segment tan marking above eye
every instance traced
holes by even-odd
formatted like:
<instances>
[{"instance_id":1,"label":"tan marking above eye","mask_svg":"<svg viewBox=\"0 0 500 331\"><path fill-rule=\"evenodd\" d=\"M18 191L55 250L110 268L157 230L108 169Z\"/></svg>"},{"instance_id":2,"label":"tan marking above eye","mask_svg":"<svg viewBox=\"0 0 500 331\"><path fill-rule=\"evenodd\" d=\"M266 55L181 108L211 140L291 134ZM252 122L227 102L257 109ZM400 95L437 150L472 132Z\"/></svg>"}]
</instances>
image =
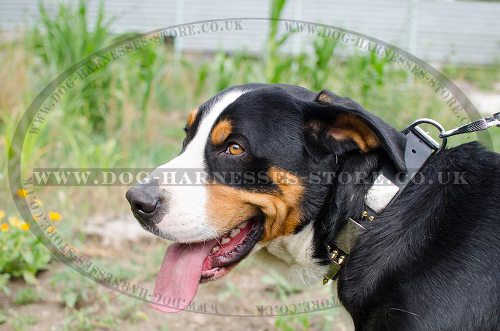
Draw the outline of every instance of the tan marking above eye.
<instances>
[{"instance_id":1,"label":"tan marking above eye","mask_svg":"<svg viewBox=\"0 0 500 331\"><path fill-rule=\"evenodd\" d=\"M218 146L222 144L228 137L232 132L233 129L230 121L226 119L223 119L214 126L211 133L211 141L214 146Z\"/></svg>"},{"instance_id":2,"label":"tan marking above eye","mask_svg":"<svg viewBox=\"0 0 500 331\"><path fill-rule=\"evenodd\" d=\"M228 147L226 152L232 155L239 155L244 152L244 150L239 144L235 143L230 143Z\"/></svg>"},{"instance_id":3,"label":"tan marking above eye","mask_svg":"<svg viewBox=\"0 0 500 331\"><path fill-rule=\"evenodd\" d=\"M302 200L304 190L300 178L291 173L275 167L271 167L268 172L268 175L275 184L279 187L279 191L270 193L264 193L240 189L221 184L209 184L207 187L208 196L207 207L208 221L220 234L230 230L242 222L256 215L260 209L265 216L264 227L264 233L261 239L261 243L265 243L275 238L293 234L300 223L301 217L300 207Z\"/></svg>"},{"instance_id":4,"label":"tan marking above eye","mask_svg":"<svg viewBox=\"0 0 500 331\"><path fill-rule=\"evenodd\" d=\"M189 114L187 120L187 126L188 128L191 127L195 120L198 112L198 109L193 109Z\"/></svg>"}]
</instances>

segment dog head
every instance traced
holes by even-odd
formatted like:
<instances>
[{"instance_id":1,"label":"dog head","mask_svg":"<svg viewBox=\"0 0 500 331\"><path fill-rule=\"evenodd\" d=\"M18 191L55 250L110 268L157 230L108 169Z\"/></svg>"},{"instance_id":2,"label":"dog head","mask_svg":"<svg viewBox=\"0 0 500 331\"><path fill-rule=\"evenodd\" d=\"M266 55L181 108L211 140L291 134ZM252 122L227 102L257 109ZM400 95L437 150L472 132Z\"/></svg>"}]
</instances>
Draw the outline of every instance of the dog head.
<instances>
[{"instance_id":1,"label":"dog head","mask_svg":"<svg viewBox=\"0 0 500 331\"><path fill-rule=\"evenodd\" d=\"M327 267L322 256L326 254L324 247L318 243L332 225L326 227L322 220L332 207L330 196L335 193L336 174L348 159L358 158L357 163L371 154L389 159L399 171L404 169L400 135L395 130L351 100L324 90L317 94L300 87L285 85L251 84L230 88L218 94L190 113L185 129L186 135L180 155L154 170L145 182L132 187L126 195L132 207L132 211L143 227L159 236L176 242L167 250L155 289L159 296L177 298L178 308L157 306L162 311L174 311L185 308L194 297L199 283L220 278L248 255L257 252L263 261L282 271L293 283L303 285L320 280Z\"/></svg>"}]
</instances>

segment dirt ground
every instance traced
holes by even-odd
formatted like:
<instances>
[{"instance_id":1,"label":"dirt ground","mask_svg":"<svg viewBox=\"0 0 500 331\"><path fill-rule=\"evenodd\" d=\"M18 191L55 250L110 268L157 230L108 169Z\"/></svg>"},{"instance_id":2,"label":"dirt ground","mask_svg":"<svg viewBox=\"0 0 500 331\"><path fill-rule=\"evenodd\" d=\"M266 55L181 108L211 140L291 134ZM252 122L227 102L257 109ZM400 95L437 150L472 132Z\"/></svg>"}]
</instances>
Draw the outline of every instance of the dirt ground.
<instances>
[{"instance_id":1,"label":"dirt ground","mask_svg":"<svg viewBox=\"0 0 500 331\"><path fill-rule=\"evenodd\" d=\"M262 270L251 260L245 261L223 279L200 286L193 306L198 312L188 311L172 314L161 313L154 310L148 304L121 294L90 281L61 262L52 262L49 269L37 275L38 285L28 286L22 279L9 282L10 294L0 293L0 308L6 316L6 321L0 325L0 330L180 330L225 330L241 329L264 330L352 330L352 323L346 311L339 306L332 285L324 286L320 284L304 290L295 289L282 279ZM120 277L128 279L132 283L151 289L165 248L165 242L152 238L138 238L122 243L102 244L105 239L89 236L81 250L86 256L109 269ZM312 311L322 307L327 309L301 314L285 314L297 311ZM23 299L22 293L28 288L34 289L32 294ZM75 306L68 305L67 300L78 296Z\"/></svg>"}]
</instances>

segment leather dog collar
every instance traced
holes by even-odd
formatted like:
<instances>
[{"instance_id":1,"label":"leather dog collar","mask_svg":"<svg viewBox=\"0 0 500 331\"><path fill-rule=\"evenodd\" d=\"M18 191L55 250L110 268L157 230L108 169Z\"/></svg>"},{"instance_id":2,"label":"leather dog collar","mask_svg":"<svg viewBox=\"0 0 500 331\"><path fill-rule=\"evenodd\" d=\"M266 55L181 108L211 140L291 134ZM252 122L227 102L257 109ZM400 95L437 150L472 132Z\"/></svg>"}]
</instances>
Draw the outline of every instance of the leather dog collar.
<instances>
[{"instance_id":1,"label":"leather dog collar","mask_svg":"<svg viewBox=\"0 0 500 331\"><path fill-rule=\"evenodd\" d=\"M404 154L404 160L407 172L400 176L389 162L383 165L371 187L365 197L366 210L362 214L362 218L372 222L378 213L394 202L430 156L445 148L449 136L486 130L492 127L500 127L500 112L447 131L435 120L425 118L417 120L402 131L406 139L406 144ZM330 267L323 280L323 285L335 279L355 244L359 235L366 230L359 222L349 218L340 230L332 245L327 245L331 263ZM417 125L424 123L431 124L440 131L441 146Z\"/></svg>"},{"instance_id":2,"label":"leather dog collar","mask_svg":"<svg viewBox=\"0 0 500 331\"><path fill-rule=\"evenodd\" d=\"M404 158L407 172L402 174L397 172L391 164L385 163L380 170L374 182L365 197L365 203L366 209L362 214L362 220L373 221L378 214L394 201L395 201L404 189L407 186L429 157L438 151L444 148L446 144L446 138L444 138L441 146L429 135L417 126L423 123L432 124L442 132L444 132L444 128L438 123L429 119L422 119L413 123L403 131L406 139L406 144L404 154ZM330 266L328 271L323 280L323 284L327 283L331 280L335 280L347 257L356 243L358 236L366 230L361 222L349 218L340 230L333 243L327 246L330 258Z\"/></svg>"}]
</instances>

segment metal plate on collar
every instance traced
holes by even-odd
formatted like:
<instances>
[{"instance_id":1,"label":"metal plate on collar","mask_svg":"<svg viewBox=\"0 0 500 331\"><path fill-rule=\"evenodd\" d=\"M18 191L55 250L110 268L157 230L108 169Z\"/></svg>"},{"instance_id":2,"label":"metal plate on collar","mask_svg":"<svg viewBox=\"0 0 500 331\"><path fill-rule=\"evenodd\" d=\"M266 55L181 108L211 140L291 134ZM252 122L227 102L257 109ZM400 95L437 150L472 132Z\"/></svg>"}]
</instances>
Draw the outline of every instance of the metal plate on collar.
<instances>
[{"instance_id":1,"label":"metal plate on collar","mask_svg":"<svg viewBox=\"0 0 500 331\"><path fill-rule=\"evenodd\" d=\"M327 273L323 279L323 284L326 284L330 280L336 279L338 273L342 267L348 254L349 254L356 243L357 239L360 234L364 232L365 228L360 224L355 221L351 218L349 218L346 223L341 229L334 242L335 246L334 249L328 246L330 257L330 265L329 269Z\"/></svg>"},{"instance_id":2,"label":"metal plate on collar","mask_svg":"<svg viewBox=\"0 0 500 331\"><path fill-rule=\"evenodd\" d=\"M335 240L334 244L346 254L350 254L351 250L354 246L356 242L358 237L366 229L362 225L358 223L351 218L349 218L344 226L340 230Z\"/></svg>"}]
</instances>

